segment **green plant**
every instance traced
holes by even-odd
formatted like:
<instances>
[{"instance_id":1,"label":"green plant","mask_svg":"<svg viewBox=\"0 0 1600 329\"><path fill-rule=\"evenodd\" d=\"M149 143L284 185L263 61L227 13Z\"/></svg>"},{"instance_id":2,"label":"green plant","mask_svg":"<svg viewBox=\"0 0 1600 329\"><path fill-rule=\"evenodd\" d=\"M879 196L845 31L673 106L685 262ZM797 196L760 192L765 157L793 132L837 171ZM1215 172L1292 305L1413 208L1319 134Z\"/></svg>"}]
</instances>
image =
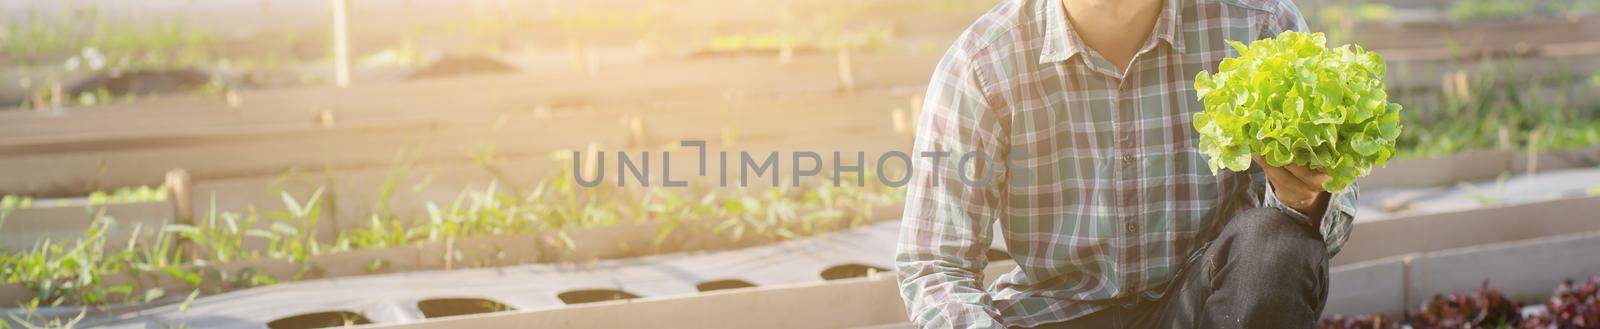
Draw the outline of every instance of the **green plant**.
<instances>
[{"instance_id":1,"label":"green plant","mask_svg":"<svg viewBox=\"0 0 1600 329\"><path fill-rule=\"evenodd\" d=\"M106 250L105 235L115 221L102 217L94 222L86 232L84 238L68 244L63 244L46 241L31 250L0 258L0 275L7 282L26 282L45 305L76 304L101 304L132 294L133 284L107 284L102 281L103 274L120 272L124 270L132 253Z\"/></svg>"},{"instance_id":2,"label":"green plant","mask_svg":"<svg viewBox=\"0 0 1600 329\"><path fill-rule=\"evenodd\" d=\"M1400 135L1400 105L1389 102L1383 81L1386 65L1377 54L1349 45L1328 49L1324 35L1290 31L1273 38L1256 41L1248 46L1236 41L1228 41L1242 56L1223 60L1217 74L1201 71L1195 78L1195 88L1206 110L1194 115L1194 126L1200 132L1199 148L1208 155L1213 173L1220 168L1241 171L1249 169L1253 157L1260 157L1273 167L1293 164L1326 170L1332 179L1321 187L1336 192L1368 172L1374 164L1381 166L1393 155L1395 139Z\"/></svg>"},{"instance_id":3,"label":"green plant","mask_svg":"<svg viewBox=\"0 0 1600 329\"><path fill-rule=\"evenodd\" d=\"M1460 182L1456 185L1469 193L1468 197L1480 203L1480 205L1487 206L1499 205L1504 202L1499 198L1504 196L1505 184L1511 177L1509 173L1501 173L1489 189L1484 189L1472 184L1465 182Z\"/></svg>"},{"instance_id":4,"label":"green plant","mask_svg":"<svg viewBox=\"0 0 1600 329\"><path fill-rule=\"evenodd\" d=\"M1540 150L1580 148L1600 144L1600 106L1594 103L1582 103L1584 78L1581 74L1569 76L1558 74L1547 81L1529 81L1516 77L1521 68L1516 61L1501 61L1477 70L1462 71L1466 92L1438 94L1417 94L1399 95L1400 100L1412 108L1401 113L1409 133L1402 134L1397 141L1397 155L1404 157L1437 156L1478 149L1513 149Z\"/></svg>"},{"instance_id":5,"label":"green plant","mask_svg":"<svg viewBox=\"0 0 1600 329\"><path fill-rule=\"evenodd\" d=\"M418 241L421 231L411 229L392 216L384 216L377 214L371 214L366 227L358 228L341 233L335 248L342 250L359 249L371 249L406 245L413 241Z\"/></svg>"},{"instance_id":6,"label":"green plant","mask_svg":"<svg viewBox=\"0 0 1600 329\"><path fill-rule=\"evenodd\" d=\"M32 198L13 195L6 195L0 198L0 212L5 212L16 209L33 207L32 206L34 202Z\"/></svg>"},{"instance_id":7,"label":"green plant","mask_svg":"<svg viewBox=\"0 0 1600 329\"><path fill-rule=\"evenodd\" d=\"M168 196L168 190L164 184L154 187L149 186L127 187L120 188L110 193L102 191L91 192L87 198L88 204L93 205L123 203L158 202L163 202L167 200Z\"/></svg>"},{"instance_id":8,"label":"green plant","mask_svg":"<svg viewBox=\"0 0 1600 329\"><path fill-rule=\"evenodd\" d=\"M168 196L168 192L165 185L160 185L155 187L148 186L126 187L120 188L109 193L102 191L93 191L85 197L85 203L91 206L100 205L130 203L157 202L165 202ZM0 196L0 213L5 213L17 209L32 208L35 204L35 200L30 197L13 195ZM67 204L67 199L56 199L55 204Z\"/></svg>"},{"instance_id":9,"label":"green plant","mask_svg":"<svg viewBox=\"0 0 1600 329\"><path fill-rule=\"evenodd\" d=\"M211 36L205 31L179 20L147 21L114 18L92 8L70 8L59 13L50 14L31 12L26 14L27 18L0 23L0 29L7 42L0 42L0 53L22 64L35 64L56 59L63 55L77 53L92 49L97 53L104 53L104 62L126 67L140 67L200 64L210 59L209 47L213 44Z\"/></svg>"},{"instance_id":10,"label":"green plant","mask_svg":"<svg viewBox=\"0 0 1600 329\"><path fill-rule=\"evenodd\" d=\"M287 192L283 192L280 196L287 211L281 212L270 212L265 215L273 220L266 231L256 231L258 236L268 239L266 251L269 257L297 262L304 262L311 256L321 253L321 246L317 241L319 228L318 224L322 214L323 188L318 187L305 202L300 202Z\"/></svg>"},{"instance_id":11,"label":"green plant","mask_svg":"<svg viewBox=\"0 0 1600 329\"><path fill-rule=\"evenodd\" d=\"M171 224L164 227L164 231L172 233L192 244L195 249L195 257L220 262L226 262L246 258L253 258L254 255L244 249L245 237L257 237L271 239L276 238L273 232L253 228L258 220L255 216L243 217L235 213L217 213L215 206L215 198L212 199L212 209L205 219L194 225Z\"/></svg>"}]
</instances>

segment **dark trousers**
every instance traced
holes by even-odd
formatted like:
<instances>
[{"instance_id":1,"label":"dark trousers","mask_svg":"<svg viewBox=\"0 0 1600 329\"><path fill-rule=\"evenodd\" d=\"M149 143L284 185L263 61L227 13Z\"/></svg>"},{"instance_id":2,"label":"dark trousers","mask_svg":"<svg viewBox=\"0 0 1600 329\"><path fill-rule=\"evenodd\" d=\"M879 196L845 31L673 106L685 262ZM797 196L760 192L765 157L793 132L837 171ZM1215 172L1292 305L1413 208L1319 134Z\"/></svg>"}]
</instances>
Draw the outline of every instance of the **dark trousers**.
<instances>
[{"instance_id":1,"label":"dark trousers","mask_svg":"<svg viewBox=\"0 0 1600 329\"><path fill-rule=\"evenodd\" d=\"M1216 239L1204 246L1167 289L1161 300L1135 302L1128 306L1116 306L1073 320L1042 325L1037 328L1311 328L1320 315L1327 296L1328 268L1325 246L1317 230L1295 221L1277 209L1257 208L1238 214L1223 226Z\"/></svg>"}]
</instances>

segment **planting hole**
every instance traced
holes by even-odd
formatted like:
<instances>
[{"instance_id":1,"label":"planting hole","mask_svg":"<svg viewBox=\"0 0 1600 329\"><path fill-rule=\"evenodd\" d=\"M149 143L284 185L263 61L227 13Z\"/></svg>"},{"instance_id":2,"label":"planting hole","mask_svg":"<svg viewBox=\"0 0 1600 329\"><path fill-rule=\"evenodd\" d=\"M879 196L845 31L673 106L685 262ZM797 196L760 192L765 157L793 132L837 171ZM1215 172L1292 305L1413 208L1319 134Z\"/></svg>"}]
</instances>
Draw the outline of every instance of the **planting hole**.
<instances>
[{"instance_id":1,"label":"planting hole","mask_svg":"<svg viewBox=\"0 0 1600 329\"><path fill-rule=\"evenodd\" d=\"M986 251L986 256L989 262L993 262L1012 259L1011 255L1005 251L997 249L990 249Z\"/></svg>"},{"instance_id":2,"label":"planting hole","mask_svg":"<svg viewBox=\"0 0 1600 329\"><path fill-rule=\"evenodd\" d=\"M696 286L698 291L703 292L728 289L734 289L755 287L755 285L746 281L734 279L723 280L709 281L701 283Z\"/></svg>"},{"instance_id":3,"label":"planting hole","mask_svg":"<svg viewBox=\"0 0 1600 329\"><path fill-rule=\"evenodd\" d=\"M441 298L421 301L416 305L426 318L434 318L485 313L515 310L511 307L488 299L468 298Z\"/></svg>"},{"instance_id":4,"label":"planting hole","mask_svg":"<svg viewBox=\"0 0 1600 329\"><path fill-rule=\"evenodd\" d=\"M566 304L577 304L630 299L639 298L639 296L621 290L601 289L591 289L587 290L580 290L564 292L557 296Z\"/></svg>"},{"instance_id":5,"label":"planting hole","mask_svg":"<svg viewBox=\"0 0 1600 329\"><path fill-rule=\"evenodd\" d=\"M329 312L324 312L304 314L283 318L269 322L267 326L273 329L296 329L325 328L367 324L372 323L361 314L347 311L331 311Z\"/></svg>"},{"instance_id":6,"label":"planting hole","mask_svg":"<svg viewBox=\"0 0 1600 329\"><path fill-rule=\"evenodd\" d=\"M835 280L862 277L865 277L873 273L884 272L888 270L870 265L856 264L845 264L831 267L822 271L821 276L826 280Z\"/></svg>"}]
</instances>

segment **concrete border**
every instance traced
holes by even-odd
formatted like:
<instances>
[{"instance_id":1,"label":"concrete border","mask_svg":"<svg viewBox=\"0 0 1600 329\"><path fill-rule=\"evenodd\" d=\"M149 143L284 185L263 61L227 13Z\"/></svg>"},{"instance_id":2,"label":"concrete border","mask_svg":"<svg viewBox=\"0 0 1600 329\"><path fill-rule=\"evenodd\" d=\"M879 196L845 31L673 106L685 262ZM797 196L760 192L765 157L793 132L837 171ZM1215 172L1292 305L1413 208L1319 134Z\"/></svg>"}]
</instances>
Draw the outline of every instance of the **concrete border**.
<instances>
[{"instance_id":1,"label":"concrete border","mask_svg":"<svg viewBox=\"0 0 1600 329\"><path fill-rule=\"evenodd\" d=\"M1409 305L1406 293L1406 264L1408 260L1403 256L1336 267L1330 270L1329 287L1330 291L1323 314L1383 314L1396 317L1402 317Z\"/></svg>"},{"instance_id":2,"label":"concrete border","mask_svg":"<svg viewBox=\"0 0 1600 329\"><path fill-rule=\"evenodd\" d=\"M1531 155L1523 151L1507 150L1484 150L1470 151L1441 157L1404 159L1392 161L1387 167L1374 168L1371 175L1357 180L1362 188L1409 187L1443 186L1465 181L1493 179L1503 173L1520 174L1565 169L1600 166L1600 146L1583 149L1539 152Z\"/></svg>"},{"instance_id":3,"label":"concrete border","mask_svg":"<svg viewBox=\"0 0 1600 329\"><path fill-rule=\"evenodd\" d=\"M1577 280L1600 274L1600 232L1589 232L1540 239L1493 244L1420 255L1410 262L1407 291L1413 297L1412 304L1416 304L1437 294L1475 290L1485 281L1511 298L1529 302L1540 302L1549 297L1555 287L1563 281L1569 279Z\"/></svg>"},{"instance_id":4,"label":"concrete border","mask_svg":"<svg viewBox=\"0 0 1600 329\"><path fill-rule=\"evenodd\" d=\"M544 327L567 328L642 328L667 327L716 329L725 328L836 328L900 323L906 318L895 280L892 275L881 275L876 277L770 287L737 291L713 292L681 297L669 297L649 300L609 302L555 309L520 311L475 315L399 324L380 324L369 327L397 329Z\"/></svg>"},{"instance_id":5,"label":"concrete border","mask_svg":"<svg viewBox=\"0 0 1600 329\"><path fill-rule=\"evenodd\" d=\"M1600 230L1600 221L1593 220L1593 214L1600 213L1600 196L1593 196L1438 213L1357 222L1349 239L1331 263L1337 266L1416 252L1426 252L1559 235L1585 231Z\"/></svg>"}]
</instances>

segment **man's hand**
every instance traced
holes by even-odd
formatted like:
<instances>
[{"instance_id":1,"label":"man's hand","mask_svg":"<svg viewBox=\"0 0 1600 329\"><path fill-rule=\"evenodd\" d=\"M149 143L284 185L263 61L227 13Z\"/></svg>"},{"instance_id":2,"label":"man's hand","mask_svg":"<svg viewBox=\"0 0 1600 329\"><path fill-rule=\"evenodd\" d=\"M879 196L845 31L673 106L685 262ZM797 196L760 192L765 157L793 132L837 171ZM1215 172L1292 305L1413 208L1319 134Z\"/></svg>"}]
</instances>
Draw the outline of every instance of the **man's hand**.
<instances>
[{"instance_id":1,"label":"man's hand","mask_svg":"<svg viewBox=\"0 0 1600 329\"><path fill-rule=\"evenodd\" d=\"M1313 170L1303 166L1290 164L1283 167L1273 167L1260 157L1255 157L1254 162L1263 168L1278 200L1288 206L1313 219L1321 218L1327 206L1329 195L1321 187L1332 178L1323 170Z\"/></svg>"}]
</instances>

